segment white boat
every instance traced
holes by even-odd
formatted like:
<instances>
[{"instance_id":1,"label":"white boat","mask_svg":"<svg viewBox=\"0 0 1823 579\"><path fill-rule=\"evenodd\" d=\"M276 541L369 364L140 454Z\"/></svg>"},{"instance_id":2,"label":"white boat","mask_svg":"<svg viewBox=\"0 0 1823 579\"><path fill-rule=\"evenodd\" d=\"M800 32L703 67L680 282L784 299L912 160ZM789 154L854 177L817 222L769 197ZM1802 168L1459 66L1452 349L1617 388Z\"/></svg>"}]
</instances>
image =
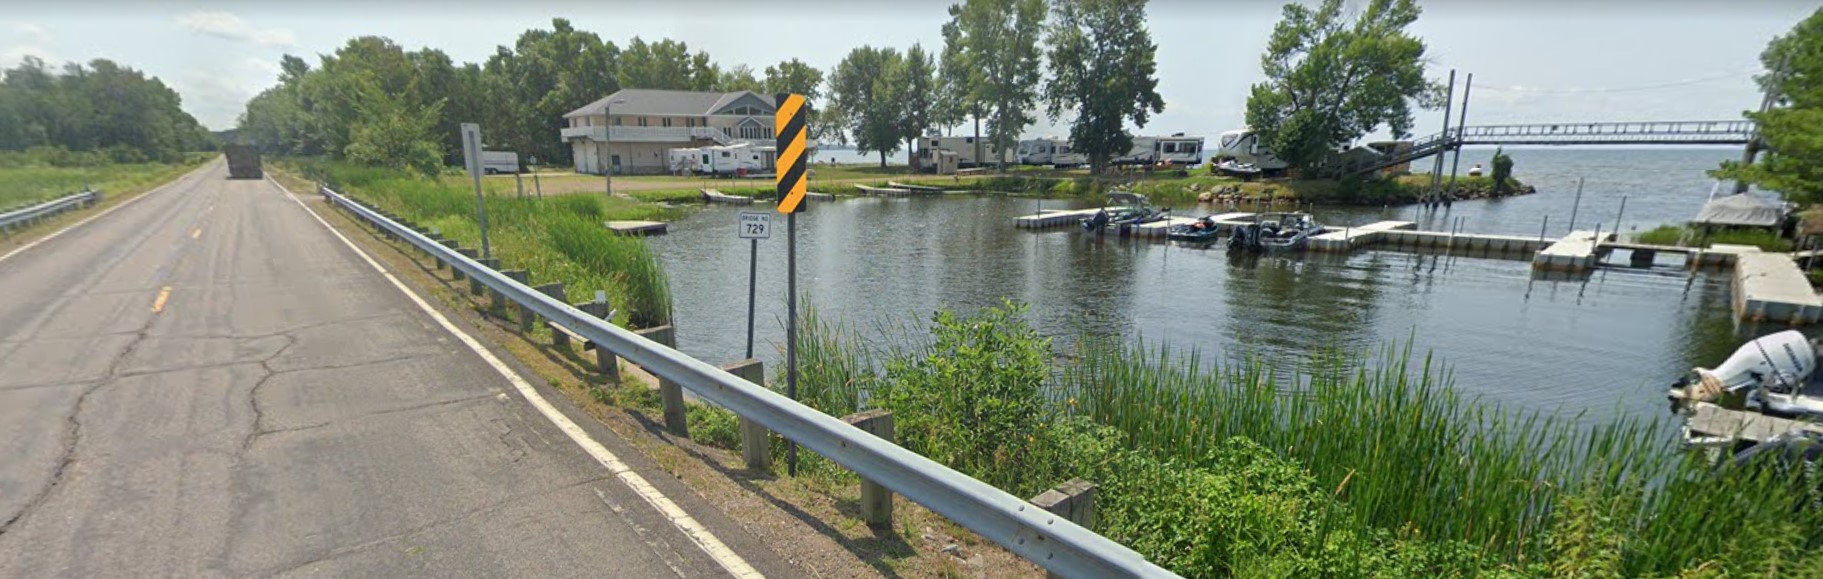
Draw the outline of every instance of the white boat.
<instances>
[{"instance_id":1,"label":"white boat","mask_svg":"<svg viewBox=\"0 0 1823 579\"><path fill-rule=\"evenodd\" d=\"M1749 341L1715 368L1694 368L1670 388L1669 395L1674 412L1689 414L1700 401L1730 409L1750 411L1776 417L1802 420L1808 422L1823 420L1823 383L1815 373L1822 352L1818 343L1807 338L1798 330L1786 330ZM1694 439L1687 431L1686 443L1707 444L1717 441Z\"/></svg>"}]
</instances>

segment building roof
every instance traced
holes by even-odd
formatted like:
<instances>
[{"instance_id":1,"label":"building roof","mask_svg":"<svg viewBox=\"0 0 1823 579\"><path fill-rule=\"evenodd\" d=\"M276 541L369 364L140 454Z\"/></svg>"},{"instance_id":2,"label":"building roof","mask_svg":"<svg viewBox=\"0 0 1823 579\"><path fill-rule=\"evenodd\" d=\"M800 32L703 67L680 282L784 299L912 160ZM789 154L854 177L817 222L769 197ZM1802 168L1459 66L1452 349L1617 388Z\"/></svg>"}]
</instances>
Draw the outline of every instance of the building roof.
<instances>
[{"instance_id":1,"label":"building roof","mask_svg":"<svg viewBox=\"0 0 1823 579\"><path fill-rule=\"evenodd\" d=\"M1742 193L1716 199L1709 202L1704 206L1692 223L1703 225L1741 226L1758 227L1776 227L1783 221L1786 211L1785 204L1779 201L1760 198L1746 193Z\"/></svg>"},{"instance_id":2,"label":"building roof","mask_svg":"<svg viewBox=\"0 0 1823 579\"><path fill-rule=\"evenodd\" d=\"M622 89L565 114L564 118L604 114L608 103L621 100L625 101L614 105L613 110L628 115L678 116L696 116L712 114L746 95L752 95L770 107L776 107L772 97L745 90L732 92L717 92L647 89Z\"/></svg>"}]
</instances>

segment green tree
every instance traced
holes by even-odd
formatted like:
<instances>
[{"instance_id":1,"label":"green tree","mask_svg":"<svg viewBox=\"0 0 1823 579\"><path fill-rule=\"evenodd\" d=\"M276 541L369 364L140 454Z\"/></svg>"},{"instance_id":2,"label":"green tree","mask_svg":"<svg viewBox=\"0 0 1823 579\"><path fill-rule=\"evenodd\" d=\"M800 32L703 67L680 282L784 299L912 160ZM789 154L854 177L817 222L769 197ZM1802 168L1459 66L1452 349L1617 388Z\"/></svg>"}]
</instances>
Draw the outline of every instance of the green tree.
<instances>
[{"instance_id":1,"label":"green tree","mask_svg":"<svg viewBox=\"0 0 1823 579\"><path fill-rule=\"evenodd\" d=\"M911 167L915 170L919 168L919 161L913 150L917 139L931 126L935 99L935 69L931 58L920 45L914 44L904 55L891 80L892 84L899 93L900 114L898 120L900 137L905 140Z\"/></svg>"},{"instance_id":2,"label":"green tree","mask_svg":"<svg viewBox=\"0 0 1823 579\"><path fill-rule=\"evenodd\" d=\"M953 19L942 26L944 46L938 60L938 77L936 91L936 102L933 112L932 124L945 128L945 133L971 116L978 117L978 110L969 98L970 85L972 77L967 65L967 55L962 44L959 24ZM975 137L979 137L978 123Z\"/></svg>"},{"instance_id":3,"label":"green tree","mask_svg":"<svg viewBox=\"0 0 1823 579\"><path fill-rule=\"evenodd\" d=\"M822 105L824 75L822 71L794 58L768 67L764 71L764 93L769 96L784 93L802 94L812 105L807 118L807 126L810 138L821 139L827 134L835 134L840 130L826 127L827 121L821 111Z\"/></svg>"},{"instance_id":4,"label":"green tree","mask_svg":"<svg viewBox=\"0 0 1823 579\"><path fill-rule=\"evenodd\" d=\"M1426 44L1405 30L1422 13L1414 0L1369 0L1352 23L1345 18L1343 0L1325 0L1315 9L1294 2L1283 6L1283 19L1275 26L1261 63L1267 80L1253 86L1247 102L1246 121L1278 156L1297 168L1315 168L1334 154L1339 147L1385 125L1396 138L1406 138L1413 124L1412 105L1432 103L1439 88L1424 77Z\"/></svg>"},{"instance_id":5,"label":"green tree","mask_svg":"<svg viewBox=\"0 0 1823 579\"><path fill-rule=\"evenodd\" d=\"M895 49L864 46L854 49L838 64L831 76L831 101L828 112L841 130L834 135L840 140L851 138L860 153L878 152L882 168L886 165L886 156L900 149L902 130L901 122L903 90L894 80L899 74L897 69L903 65L903 58Z\"/></svg>"},{"instance_id":6,"label":"green tree","mask_svg":"<svg viewBox=\"0 0 1823 579\"><path fill-rule=\"evenodd\" d=\"M379 83L360 77L356 82L358 99L355 105L357 116L349 128L349 142L344 151L346 157L351 160L376 166L412 169L427 177L437 177L443 162L443 155L437 140L431 133L436 128L442 107L441 101L426 107L415 107L406 96L385 92Z\"/></svg>"},{"instance_id":7,"label":"green tree","mask_svg":"<svg viewBox=\"0 0 1823 579\"><path fill-rule=\"evenodd\" d=\"M967 75L964 108L970 110L979 122L984 117L988 124L988 143L1004 155L1015 147L1024 129L1036 121L1033 111L1041 78L1041 54L1038 44L1045 18L1045 0L968 0L949 8L951 19L945 29L946 41L952 34L961 53L959 63ZM982 141L977 127L977 149ZM986 162L979 153L975 160Z\"/></svg>"},{"instance_id":8,"label":"green tree","mask_svg":"<svg viewBox=\"0 0 1823 579\"><path fill-rule=\"evenodd\" d=\"M618 80L621 87L647 89L695 90L701 91L714 90L721 77L705 52L690 53L687 43L665 39L649 43L635 36L621 54L618 64Z\"/></svg>"},{"instance_id":9,"label":"green tree","mask_svg":"<svg viewBox=\"0 0 1823 579\"><path fill-rule=\"evenodd\" d=\"M1496 197L1505 194L1511 175L1514 161L1498 147L1491 160L1492 167L1491 178L1493 182L1493 192Z\"/></svg>"},{"instance_id":10,"label":"green tree","mask_svg":"<svg viewBox=\"0 0 1823 579\"><path fill-rule=\"evenodd\" d=\"M1791 202L1810 203L1823 199L1823 9L1819 9L1787 33L1772 40L1761 56L1762 63L1770 72L1757 79L1776 105L1763 112L1747 112L1746 117L1757 122L1764 153L1751 166L1729 161L1710 173L1717 178L1737 180L1781 193Z\"/></svg>"},{"instance_id":11,"label":"green tree","mask_svg":"<svg viewBox=\"0 0 1823 579\"><path fill-rule=\"evenodd\" d=\"M566 19L552 19L552 30L531 29L521 33L512 48L498 47L483 68L478 91L484 104L479 118L460 119L456 122L479 122L489 143L540 158L546 164L569 163L572 154L570 146L559 138L564 121L562 115L627 86L619 73L622 52L613 43L604 41L595 33L575 29Z\"/></svg>"},{"instance_id":12,"label":"green tree","mask_svg":"<svg viewBox=\"0 0 1823 579\"><path fill-rule=\"evenodd\" d=\"M1073 113L1070 135L1073 150L1087 155L1093 173L1100 174L1114 158L1132 149L1132 139L1123 126L1128 120L1143 128L1151 115L1163 112L1164 101L1157 91L1155 48L1145 24L1145 0L1055 0L1047 36L1048 56L1052 76L1045 86L1048 115L1057 120L1067 109Z\"/></svg>"},{"instance_id":13,"label":"green tree","mask_svg":"<svg viewBox=\"0 0 1823 579\"><path fill-rule=\"evenodd\" d=\"M182 151L208 149L211 138L194 118L182 110L180 96L157 78L104 59L66 64L60 73L53 73L40 58L27 56L19 65L0 74L0 150L22 150L34 147L55 147L75 151L104 151L114 161L176 160Z\"/></svg>"},{"instance_id":14,"label":"green tree","mask_svg":"<svg viewBox=\"0 0 1823 579\"><path fill-rule=\"evenodd\" d=\"M720 77L714 90L725 92L731 92L743 90L748 90L757 93L764 93L766 88L764 83L756 77L754 72L748 65L740 64L720 73Z\"/></svg>"}]
</instances>

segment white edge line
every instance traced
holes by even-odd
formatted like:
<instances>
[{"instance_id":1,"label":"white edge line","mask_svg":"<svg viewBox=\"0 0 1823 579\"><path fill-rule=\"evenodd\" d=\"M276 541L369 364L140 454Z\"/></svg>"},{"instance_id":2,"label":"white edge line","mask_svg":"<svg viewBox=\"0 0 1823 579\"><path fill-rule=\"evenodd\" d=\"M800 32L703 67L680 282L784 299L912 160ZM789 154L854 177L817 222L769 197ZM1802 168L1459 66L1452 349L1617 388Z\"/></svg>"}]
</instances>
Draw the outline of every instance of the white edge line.
<instances>
[{"instance_id":1,"label":"white edge line","mask_svg":"<svg viewBox=\"0 0 1823 579\"><path fill-rule=\"evenodd\" d=\"M764 578L761 574L696 520L544 398L532 385L483 346L479 341L460 329L310 208L290 190L269 176L267 180L280 188L296 203L390 282L443 328L455 336L511 383L527 401L574 442L666 518L731 575L743 578Z\"/></svg>"},{"instance_id":2,"label":"white edge line","mask_svg":"<svg viewBox=\"0 0 1823 579\"><path fill-rule=\"evenodd\" d=\"M0 256L0 263L4 261L70 231L150 196L174 185L213 165L215 161L210 161L170 181L135 196L127 200L42 237L27 243Z\"/></svg>"}]
</instances>

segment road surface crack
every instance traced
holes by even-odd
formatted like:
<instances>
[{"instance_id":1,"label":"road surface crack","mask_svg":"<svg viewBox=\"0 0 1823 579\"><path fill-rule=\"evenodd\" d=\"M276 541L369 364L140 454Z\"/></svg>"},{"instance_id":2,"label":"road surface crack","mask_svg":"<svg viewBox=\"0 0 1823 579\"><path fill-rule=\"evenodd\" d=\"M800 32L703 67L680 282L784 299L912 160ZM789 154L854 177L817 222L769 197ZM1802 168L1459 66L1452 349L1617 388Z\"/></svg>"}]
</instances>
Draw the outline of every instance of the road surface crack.
<instances>
[{"instance_id":1,"label":"road surface crack","mask_svg":"<svg viewBox=\"0 0 1823 579\"><path fill-rule=\"evenodd\" d=\"M87 386L77 398L65 420L63 443L56 466L45 484L17 512L0 524L0 536L4 536L17 524L49 500L57 488L62 484L70 469L77 460L76 453L81 437L82 424L80 418L81 413L88 400L103 387L113 383L120 375L120 368L138 349L147 339L152 324L157 318L148 318L133 340L110 360L105 377Z\"/></svg>"}]
</instances>

